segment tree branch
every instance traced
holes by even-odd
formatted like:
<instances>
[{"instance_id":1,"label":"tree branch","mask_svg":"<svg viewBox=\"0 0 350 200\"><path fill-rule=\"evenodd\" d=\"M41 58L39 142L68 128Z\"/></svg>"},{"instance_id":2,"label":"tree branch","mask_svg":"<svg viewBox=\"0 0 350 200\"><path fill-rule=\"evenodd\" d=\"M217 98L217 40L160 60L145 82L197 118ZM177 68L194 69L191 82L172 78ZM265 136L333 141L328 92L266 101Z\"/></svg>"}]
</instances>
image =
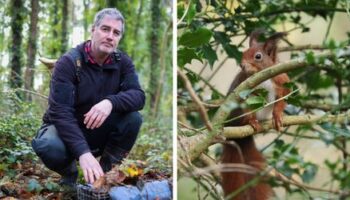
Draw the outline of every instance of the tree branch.
<instances>
[{"instance_id":1,"label":"tree branch","mask_svg":"<svg viewBox=\"0 0 350 200\"><path fill-rule=\"evenodd\" d=\"M336 123L343 123L348 121L350 117L350 112L342 114L336 115L311 115L297 116L299 115L293 116L283 116L283 124L286 128L286 126L298 125L318 123L323 123L327 122ZM269 130L273 129L272 119L262 123L262 132L256 132L251 125L238 126L234 127L224 127L221 133L224 137L233 139L234 138L242 138L261 133L265 133ZM184 145L186 143L186 149L189 149L194 146L199 144L198 142L205 139L208 135L208 131L203 131L203 134L191 136L192 137L182 138ZM181 129L182 132L187 132L192 130ZM212 142L210 145L214 144Z\"/></svg>"},{"instance_id":2,"label":"tree branch","mask_svg":"<svg viewBox=\"0 0 350 200\"><path fill-rule=\"evenodd\" d=\"M344 113L346 114L332 115L315 115L293 116L284 116L283 119L283 126L300 125L316 123L322 123L326 122L337 123L342 123L346 122L349 118L350 117L350 113ZM269 121L266 121L261 124L263 129L261 132L257 132L249 125L233 127L225 127L224 130L224 136L227 138L241 138L245 137L259 133L263 133L271 129L273 129L273 125L272 120L267 120Z\"/></svg>"},{"instance_id":3,"label":"tree branch","mask_svg":"<svg viewBox=\"0 0 350 200\"><path fill-rule=\"evenodd\" d=\"M342 8L334 8L322 7L318 7L314 6L316 7L299 7L289 8L271 11L269 12L265 12L254 14L242 14L238 15L236 14L234 18L230 17L225 17L227 18L222 17L212 18L203 18L203 22L208 23L219 22L224 21L228 21L233 20L233 19L238 17L241 18L243 17L247 19L248 18L257 18L265 16L278 15L284 13L300 12L319 11L339 12L347 12L347 10Z\"/></svg>"},{"instance_id":4,"label":"tree branch","mask_svg":"<svg viewBox=\"0 0 350 200\"><path fill-rule=\"evenodd\" d=\"M324 45L320 45L306 44L308 45L292 46L282 47L278 48L279 53L280 52L291 51L297 51L309 49L318 50L323 50L328 48L323 46Z\"/></svg>"},{"instance_id":5,"label":"tree branch","mask_svg":"<svg viewBox=\"0 0 350 200\"><path fill-rule=\"evenodd\" d=\"M248 89L253 88L258 85L264 81L269 79L279 74L284 73L290 71L294 69L301 68L308 66L308 64L305 60L301 58L297 58L287 62L274 65L259 72L253 75L239 85L228 97L225 101L220 107L212 120L214 127L212 131L207 132L202 140L196 140L198 141L187 148L188 152L190 152L190 156L191 160L196 158L204 151L210 146L215 137L219 135L223 130L223 123L226 119L231 111L231 106L232 102L240 102L241 100L239 94L243 91ZM334 53L330 52L326 52L315 56L315 59L335 57ZM350 57L350 49L347 49L337 54L337 57ZM179 151L179 157L184 156L181 151Z\"/></svg>"},{"instance_id":6,"label":"tree branch","mask_svg":"<svg viewBox=\"0 0 350 200\"><path fill-rule=\"evenodd\" d=\"M212 130L213 128L209 120L209 118L205 109L203 105L202 104L201 100L199 98L195 93L195 92L192 87L191 83L187 78L187 77L184 73L179 70L177 70L178 74L183 81L184 81L186 89L187 89L192 99L197 105L199 108L199 112L202 119L208 130Z\"/></svg>"}]
</instances>

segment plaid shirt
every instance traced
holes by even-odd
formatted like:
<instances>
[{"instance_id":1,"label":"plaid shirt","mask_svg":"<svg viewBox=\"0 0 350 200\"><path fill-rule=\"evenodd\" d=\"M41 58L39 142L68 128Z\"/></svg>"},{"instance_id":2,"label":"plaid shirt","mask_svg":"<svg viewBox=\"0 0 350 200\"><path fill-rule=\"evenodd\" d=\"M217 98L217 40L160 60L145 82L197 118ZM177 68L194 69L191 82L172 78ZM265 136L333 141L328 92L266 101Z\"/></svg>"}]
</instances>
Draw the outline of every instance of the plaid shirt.
<instances>
[{"instance_id":1,"label":"plaid shirt","mask_svg":"<svg viewBox=\"0 0 350 200\"><path fill-rule=\"evenodd\" d=\"M97 64L97 63L94 59L91 54L91 41L87 41L84 48L85 51L88 56L88 61L93 64ZM111 55L109 55L106 60L105 60L103 64L111 64L112 62L112 60Z\"/></svg>"}]
</instances>

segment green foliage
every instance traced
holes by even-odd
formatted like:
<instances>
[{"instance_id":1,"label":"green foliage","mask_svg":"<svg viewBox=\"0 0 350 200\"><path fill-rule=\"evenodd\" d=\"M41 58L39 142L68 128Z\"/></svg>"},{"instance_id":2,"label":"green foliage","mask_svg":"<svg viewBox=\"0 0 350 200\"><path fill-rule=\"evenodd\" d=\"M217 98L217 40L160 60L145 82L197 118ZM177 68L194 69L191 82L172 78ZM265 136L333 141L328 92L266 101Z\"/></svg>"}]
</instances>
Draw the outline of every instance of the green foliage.
<instances>
[{"instance_id":1,"label":"green foliage","mask_svg":"<svg viewBox=\"0 0 350 200\"><path fill-rule=\"evenodd\" d=\"M340 188L343 189L349 189L350 187L350 172L343 169L345 163L346 164L350 162L350 160L349 159L345 160L339 159L333 162L328 160L324 161L326 165L330 172L331 172L332 178L340 184Z\"/></svg>"},{"instance_id":2,"label":"green foliage","mask_svg":"<svg viewBox=\"0 0 350 200\"><path fill-rule=\"evenodd\" d=\"M21 159L28 159L33 158L34 154L31 147L30 142L31 139L40 125L41 119L33 116L23 115L8 115L0 118L0 144L2 148L0 150L0 158L1 162L9 163L13 163Z\"/></svg>"},{"instance_id":3,"label":"green foliage","mask_svg":"<svg viewBox=\"0 0 350 200\"><path fill-rule=\"evenodd\" d=\"M274 147L272 155L274 157L268 161L273 166L281 173L286 176L290 178L293 176L299 176L303 181L307 183L311 182L314 178L318 170L318 166L310 162L305 162L296 147L290 144L286 144L283 140L276 140L274 143Z\"/></svg>"},{"instance_id":4,"label":"green foliage","mask_svg":"<svg viewBox=\"0 0 350 200\"><path fill-rule=\"evenodd\" d=\"M198 29L194 31L188 32L183 33L179 39L178 44L187 47L192 48L199 47L204 44L207 44L212 36L212 32L209 30L205 28L198 28Z\"/></svg>"},{"instance_id":5,"label":"green foliage","mask_svg":"<svg viewBox=\"0 0 350 200\"><path fill-rule=\"evenodd\" d=\"M34 179L30 179L27 186L28 191L31 192L35 191L36 192L40 192L43 188L40 183L36 180Z\"/></svg>"},{"instance_id":6,"label":"green foliage","mask_svg":"<svg viewBox=\"0 0 350 200\"><path fill-rule=\"evenodd\" d=\"M147 161L149 168L156 169L166 172L168 174L172 174L172 133L171 129L172 126L169 119L159 119L158 121L146 122L143 123L140 134L134 147L130 155L131 159Z\"/></svg>"}]
</instances>

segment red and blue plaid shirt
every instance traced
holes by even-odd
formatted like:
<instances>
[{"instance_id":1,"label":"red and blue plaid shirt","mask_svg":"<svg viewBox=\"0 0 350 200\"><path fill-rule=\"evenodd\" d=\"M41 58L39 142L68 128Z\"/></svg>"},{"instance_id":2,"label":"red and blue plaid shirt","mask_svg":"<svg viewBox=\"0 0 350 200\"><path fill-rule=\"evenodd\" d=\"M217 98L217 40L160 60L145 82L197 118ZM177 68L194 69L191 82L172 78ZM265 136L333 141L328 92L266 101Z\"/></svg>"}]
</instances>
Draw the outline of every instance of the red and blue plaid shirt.
<instances>
[{"instance_id":1,"label":"red and blue plaid shirt","mask_svg":"<svg viewBox=\"0 0 350 200\"><path fill-rule=\"evenodd\" d=\"M88 61L93 64L97 64L97 63L94 59L91 54L91 41L87 41L84 48L85 51L88 56ZM103 64L111 64L112 62L112 60L111 55L109 55L106 60L105 60Z\"/></svg>"}]
</instances>

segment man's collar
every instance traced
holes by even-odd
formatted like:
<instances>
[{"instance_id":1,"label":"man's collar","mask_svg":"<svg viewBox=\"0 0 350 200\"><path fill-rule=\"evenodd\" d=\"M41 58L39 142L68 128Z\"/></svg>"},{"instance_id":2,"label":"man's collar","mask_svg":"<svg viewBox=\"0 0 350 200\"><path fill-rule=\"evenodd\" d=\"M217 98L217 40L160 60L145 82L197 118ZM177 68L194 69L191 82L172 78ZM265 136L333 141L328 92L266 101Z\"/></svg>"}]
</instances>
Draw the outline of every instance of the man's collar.
<instances>
[{"instance_id":1,"label":"man's collar","mask_svg":"<svg viewBox=\"0 0 350 200\"><path fill-rule=\"evenodd\" d=\"M85 43L84 48L84 52L86 53L87 57L87 61L91 63L92 64L97 64L97 63L93 57L92 55L91 40L89 40ZM106 59L103 64L104 65L112 64L113 61L111 53Z\"/></svg>"}]
</instances>

